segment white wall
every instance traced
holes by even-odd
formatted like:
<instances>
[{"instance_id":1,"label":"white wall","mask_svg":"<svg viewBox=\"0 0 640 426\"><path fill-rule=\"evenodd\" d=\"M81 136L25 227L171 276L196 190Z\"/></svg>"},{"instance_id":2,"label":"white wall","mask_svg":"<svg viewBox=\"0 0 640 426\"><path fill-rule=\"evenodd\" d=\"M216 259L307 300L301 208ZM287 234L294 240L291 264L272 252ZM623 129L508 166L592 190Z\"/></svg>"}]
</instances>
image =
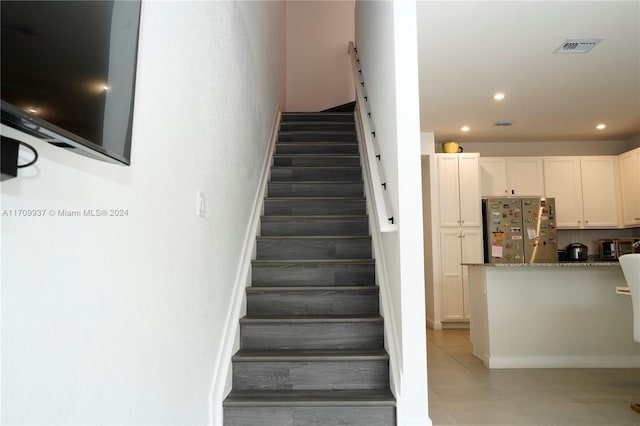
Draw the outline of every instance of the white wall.
<instances>
[{"instance_id":1,"label":"white wall","mask_svg":"<svg viewBox=\"0 0 640 426\"><path fill-rule=\"evenodd\" d=\"M342 0L338 1L286 1L287 70L287 111L317 111L348 103L355 99L353 80L348 52L348 43L354 40L354 14L355 0Z\"/></svg>"},{"instance_id":2,"label":"white wall","mask_svg":"<svg viewBox=\"0 0 640 426\"><path fill-rule=\"evenodd\" d=\"M143 2L131 167L122 167L91 160L29 138L42 156L35 166L19 171L20 177L2 183L2 212L23 209L44 209L44 217L2 217L2 423L13 424L205 424L220 416L221 400L210 401L212 382L229 361L218 359L245 236L277 109L282 100L284 52L284 6L277 2ZM60 210L123 209L127 217L62 217ZM206 218L196 217L196 192L199 188L206 194ZM3 126L3 135L12 132Z\"/></svg>"},{"instance_id":3,"label":"white wall","mask_svg":"<svg viewBox=\"0 0 640 426\"><path fill-rule=\"evenodd\" d=\"M402 374L397 395L398 425L422 425L431 424L428 416L426 370L426 355L423 252L422 241L422 202L417 59L417 38L415 1L396 0L391 2L356 1L356 42L374 127L381 154L394 213L399 227L399 232L384 235L383 244L390 281L395 286L392 290L392 300L402 348Z\"/></svg>"}]
</instances>

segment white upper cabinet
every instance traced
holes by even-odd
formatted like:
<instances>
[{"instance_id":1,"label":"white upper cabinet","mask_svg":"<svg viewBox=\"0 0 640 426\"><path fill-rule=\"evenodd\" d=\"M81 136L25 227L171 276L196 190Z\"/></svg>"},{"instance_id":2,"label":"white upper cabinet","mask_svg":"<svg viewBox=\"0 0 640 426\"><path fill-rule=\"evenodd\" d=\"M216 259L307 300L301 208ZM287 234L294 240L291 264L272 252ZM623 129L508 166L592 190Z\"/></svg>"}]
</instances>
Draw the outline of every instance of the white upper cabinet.
<instances>
[{"instance_id":1,"label":"white upper cabinet","mask_svg":"<svg viewBox=\"0 0 640 426\"><path fill-rule=\"evenodd\" d=\"M617 156L594 156L594 157L581 157L581 174L584 222L584 227L595 227L602 228L617 227L619 224L618 217L617 190L616 186Z\"/></svg>"},{"instance_id":2,"label":"white upper cabinet","mask_svg":"<svg viewBox=\"0 0 640 426\"><path fill-rule=\"evenodd\" d=\"M556 220L558 228L614 228L619 226L618 213L616 174L617 170L617 156L588 156L586 157L552 157L544 159L545 196L555 198L556 206Z\"/></svg>"},{"instance_id":3,"label":"white upper cabinet","mask_svg":"<svg viewBox=\"0 0 640 426\"><path fill-rule=\"evenodd\" d=\"M436 154L436 161L438 185L438 191L440 226L447 227L463 227L482 226L480 184L479 153L462 153L460 154Z\"/></svg>"},{"instance_id":4,"label":"white upper cabinet","mask_svg":"<svg viewBox=\"0 0 640 426\"><path fill-rule=\"evenodd\" d=\"M577 157L553 157L544 159L544 170L545 192L546 196L555 199L556 215L556 225L560 228L578 228L582 226L583 216L581 180L580 173L580 159Z\"/></svg>"},{"instance_id":5,"label":"white upper cabinet","mask_svg":"<svg viewBox=\"0 0 640 426\"><path fill-rule=\"evenodd\" d=\"M623 224L626 226L636 226L640 225L640 147L631 151L619 155L619 162L621 181Z\"/></svg>"},{"instance_id":6,"label":"white upper cabinet","mask_svg":"<svg viewBox=\"0 0 640 426\"><path fill-rule=\"evenodd\" d=\"M520 197L527 196L544 196L544 184L543 159L535 157L480 157L481 179L481 188L482 196L488 197L495 196L516 196Z\"/></svg>"}]
</instances>

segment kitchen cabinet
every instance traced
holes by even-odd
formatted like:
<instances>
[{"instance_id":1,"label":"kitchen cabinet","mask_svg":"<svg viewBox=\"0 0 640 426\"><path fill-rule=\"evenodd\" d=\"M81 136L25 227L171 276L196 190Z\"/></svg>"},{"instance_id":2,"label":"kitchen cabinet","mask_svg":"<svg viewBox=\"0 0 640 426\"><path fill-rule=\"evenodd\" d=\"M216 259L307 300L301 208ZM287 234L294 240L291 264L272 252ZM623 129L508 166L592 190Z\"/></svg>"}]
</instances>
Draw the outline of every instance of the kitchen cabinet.
<instances>
[{"instance_id":1,"label":"kitchen cabinet","mask_svg":"<svg viewBox=\"0 0 640 426\"><path fill-rule=\"evenodd\" d=\"M442 320L469 320L469 285L468 266L460 263L483 263L482 237L482 229L474 228L441 228L440 237L440 261L442 296Z\"/></svg>"},{"instance_id":2,"label":"kitchen cabinet","mask_svg":"<svg viewBox=\"0 0 640 426\"><path fill-rule=\"evenodd\" d=\"M480 186L479 153L464 153L462 154L436 154L436 161L440 226L447 227L478 227L482 225Z\"/></svg>"},{"instance_id":3,"label":"kitchen cabinet","mask_svg":"<svg viewBox=\"0 0 640 426\"><path fill-rule=\"evenodd\" d=\"M621 181L622 210L623 226L636 226L640 225L640 147L631 151L619 155L619 162Z\"/></svg>"},{"instance_id":4,"label":"kitchen cabinet","mask_svg":"<svg viewBox=\"0 0 640 426\"><path fill-rule=\"evenodd\" d=\"M526 196L544 196L544 184L543 159L536 157L480 157L481 181L481 192L483 197Z\"/></svg>"},{"instance_id":5,"label":"kitchen cabinet","mask_svg":"<svg viewBox=\"0 0 640 426\"><path fill-rule=\"evenodd\" d=\"M439 241L433 256L438 258L439 270L434 277L440 288L442 313L442 321L463 321L469 319L468 268L461 263L483 263L482 211L481 207L479 153L462 153L460 154L436 154L436 182L438 206Z\"/></svg>"},{"instance_id":6,"label":"kitchen cabinet","mask_svg":"<svg viewBox=\"0 0 640 426\"><path fill-rule=\"evenodd\" d=\"M617 186L616 181L617 160L616 156L589 156L585 157L552 157L544 159L545 196L555 198L556 204L556 220L558 228L613 228L618 226Z\"/></svg>"}]
</instances>

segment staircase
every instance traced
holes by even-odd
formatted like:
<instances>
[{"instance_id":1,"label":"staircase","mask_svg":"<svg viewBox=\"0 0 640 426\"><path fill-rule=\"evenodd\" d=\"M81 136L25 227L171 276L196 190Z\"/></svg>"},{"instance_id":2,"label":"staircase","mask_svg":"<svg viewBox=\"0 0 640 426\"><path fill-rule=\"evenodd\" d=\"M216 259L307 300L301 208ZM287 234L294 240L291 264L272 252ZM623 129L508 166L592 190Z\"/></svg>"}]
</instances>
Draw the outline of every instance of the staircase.
<instances>
[{"instance_id":1,"label":"staircase","mask_svg":"<svg viewBox=\"0 0 640 426\"><path fill-rule=\"evenodd\" d=\"M224 402L224 426L354 425L384 426L395 425L395 401L389 387L389 358L383 346L383 320L379 313L379 294L374 278L375 266L371 251L371 243L353 113L322 112L318 113L283 113L261 225L261 234L257 239L257 257L252 266L252 286L246 289L247 315L240 320L240 350L234 355L232 391Z\"/></svg>"}]
</instances>

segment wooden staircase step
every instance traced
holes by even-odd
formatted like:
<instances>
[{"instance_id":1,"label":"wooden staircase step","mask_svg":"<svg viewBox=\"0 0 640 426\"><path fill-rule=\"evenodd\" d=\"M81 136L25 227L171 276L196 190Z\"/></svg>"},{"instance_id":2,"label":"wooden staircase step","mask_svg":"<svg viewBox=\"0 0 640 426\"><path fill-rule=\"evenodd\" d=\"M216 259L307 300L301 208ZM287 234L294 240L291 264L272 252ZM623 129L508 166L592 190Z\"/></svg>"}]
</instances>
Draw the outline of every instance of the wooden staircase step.
<instances>
[{"instance_id":1,"label":"wooden staircase step","mask_svg":"<svg viewBox=\"0 0 640 426\"><path fill-rule=\"evenodd\" d=\"M369 286L375 284L375 262L371 259L358 260L347 259L345 260L334 260L282 261L254 260L252 264L252 283L253 287L262 286Z\"/></svg>"},{"instance_id":2,"label":"wooden staircase step","mask_svg":"<svg viewBox=\"0 0 640 426\"><path fill-rule=\"evenodd\" d=\"M224 426L347 426L391 426L396 424L395 401L392 393L387 389L377 389L373 390L254 390L232 391L224 402Z\"/></svg>"},{"instance_id":3,"label":"wooden staircase step","mask_svg":"<svg viewBox=\"0 0 640 426\"><path fill-rule=\"evenodd\" d=\"M329 181L362 181L362 171L359 167L273 167L271 171L271 182L284 181L320 181L324 182Z\"/></svg>"},{"instance_id":4,"label":"wooden staircase step","mask_svg":"<svg viewBox=\"0 0 640 426\"><path fill-rule=\"evenodd\" d=\"M246 349L383 349L383 319L379 315L363 316L331 316L327 317L307 316L257 316L245 317L240 320L240 335L241 347Z\"/></svg>"},{"instance_id":5,"label":"wooden staircase step","mask_svg":"<svg viewBox=\"0 0 640 426\"><path fill-rule=\"evenodd\" d=\"M307 390L338 389L388 389L389 371L389 358L385 350L309 351L280 351L248 350L242 349L232 358L233 372L233 388L238 390L277 389Z\"/></svg>"},{"instance_id":6,"label":"wooden staircase step","mask_svg":"<svg viewBox=\"0 0 640 426\"><path fill-rule=\"evenodd\" d=\"M265 216L273 216L292 215L296 216L317 215L361 215L366 214L366 199L357 197L269 197L264 200L264 210L263 212Z\"/></svg>"},{"instance_id":7,"label":"wooden staircase step","mask_svg":"<svg viewBox=\"0 0 640 426\"><path fill-rule=\"evenodd\" d=\"M288 315L294 316L309 315L325 316L334 315L375 315L379 313L379 291L377 286L348 286L339 287L333 286L321 287L247 287L247 315L251 316Z\"/></svg>"},{"instance_id":8,"label":"wooden staircase step","mask_svg":"<svg viewBox=\"0 0 640 426\"><path fill-rule=\"evenodd\" d=\"M395 400L389 389L357 389L353 390L273 390L231 391L224 403L225 407L234 406L238 407L277 406L292 407L296 406L303 407L318 407L327 406L331 407L342 406L395 406Z\"/></svg>"},{"instance_id":9,"label":"wooden staircase step","mask_svg":"<svg viewBox=\"0 0 640 426\"><path fill-rule=\"evenodd\" d=\"M286 142L288 143L278 142L275 147L275 153L278 154L357 154L359 151L359 145L355 142Z\"/></svg>"},{"instance_id":10,"label":"wooden staircase step","mask_svg":"<svg viewBox=\"0 0 640 426\"><path fill-rule=\"evenodd\" d=\"M294 259L367 259L372 257L371 238L367 236L311 236L307 237L289 236L266 236L257 238L257 259L287 260Z\"/></svg>"},{"instance_id":11,"label":"wooden staircase step","mask_svg":"<svg viewBox=\"0 0 640 426\"><path fill-rule=\"evenodd\" d=\"M274 156L273 165L276 167L360 167L360 159L359 155L341 155L319 154L279 154Z\"/></svg>"},{"instance_id":12,"label":"wooden staircase step","mask_svg":"<svg viewBox=\"0 0 640 426\"><path fill-rule=\"evenodd\" d=\"M354 131L355 121L281 121L280 126L280 131Z\"/></svg>"},{"instance_id":13,"label":"wooden staircase step","mask_svg":"<svg viewBox=\"0 0 640 426\"><path fill-rule=\"evenodd\" d=\"M369 229L368 216L362 215L340 215L332 216L327 215L323 216L263 216L261 220L261 236L339 236L365 236L369 235Z\"/></svg>"},{"instance_id":14,"label":"wooden staircase step","mask_svg":"<svg viewBox=\"0 0 640 426\"><path fill-rule=\"evenodd\" d=\"M364 186L363 182L269 182L267 185L267 197L334 197L338 196L345 197L353 197L362 198L364 195Z\"/></svg>"},{"instance_id":15,"label":"wooden staircase step","mask_svg":"<svg viewBox=\"0 0 640 426\"><path fill-rule=\"evenodd\" d=\"M335 142L339 141L348 142L357 142L356 130L350 131L282 131L278 132L278 136L277 143L282 142Z\"/></svg>"},{"instance_id":16,"label":"wooden staircase step","mask_svg":"<svg viewBox=\"0 0 640 426\"><path fill-rule=\"evenodd\" d=\"M313 112L309 113L305 112L283 112L281 118L281 122L313 121L354 122L354 114L351 112Z\"/></svg>"}]
</instances>

